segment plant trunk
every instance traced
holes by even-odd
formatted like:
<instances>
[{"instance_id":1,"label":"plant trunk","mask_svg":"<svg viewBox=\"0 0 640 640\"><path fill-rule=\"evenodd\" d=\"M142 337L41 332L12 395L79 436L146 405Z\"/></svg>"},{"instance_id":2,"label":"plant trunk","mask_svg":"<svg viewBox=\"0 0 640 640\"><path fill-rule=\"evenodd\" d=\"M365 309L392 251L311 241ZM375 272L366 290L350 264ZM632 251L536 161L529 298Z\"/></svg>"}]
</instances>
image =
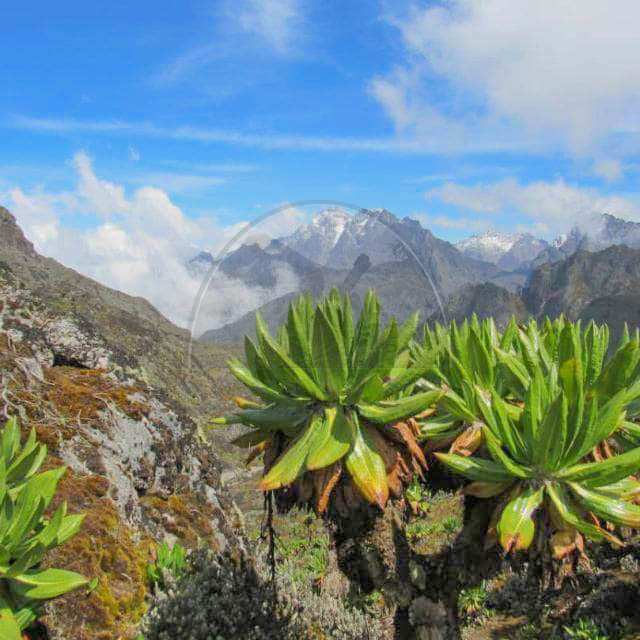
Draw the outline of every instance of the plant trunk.
<instances>
[{"instance_id":1,"label":"plant trunk","mask_svg":"<svg viewBox=\"0 0 640 640\"><path fill-rule=\"evenodd\" d=\"M333 510L330 515L339 568L362 595L380 591L384 600L383 640L446 640L457 638L454 607L455 599L445 597L452 590L438 588L444 576L432 576L427 573L420 558L414 556L405 537L402 519L405 506L403 501L390 501L383 512L373 506L362 504L342 516Z\"/></svg>"}]
</instances>

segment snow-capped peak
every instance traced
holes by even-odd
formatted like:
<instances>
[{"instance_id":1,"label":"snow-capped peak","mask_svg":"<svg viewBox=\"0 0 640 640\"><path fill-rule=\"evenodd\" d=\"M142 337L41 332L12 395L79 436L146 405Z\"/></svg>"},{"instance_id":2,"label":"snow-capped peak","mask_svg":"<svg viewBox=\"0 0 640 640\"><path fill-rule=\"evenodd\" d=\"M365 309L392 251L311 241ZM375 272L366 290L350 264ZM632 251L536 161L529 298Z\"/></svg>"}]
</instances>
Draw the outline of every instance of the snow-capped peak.
<instances>
[{"instance_id":1,"label":"snow-capped peak","mask_svg":"<svg viewBox=\"0 0 640 640\"><path fill-rule=\"evenodd\" d=\"M386 225L378 220L381 215L387 213L383 210L361 211L353 215L338 208L330 208L315 213L311 222L298 228L291 236L279 239L283 244L317 263L334 268L347 269L352 267L354 262L361 253L367 253L374 263L390 259L389 247L393 241L393 235Z\"/></svg>"},{"instance_id":2,"label":"snow-capped peak","mask_svg":"<svg viewBox=\"0 0 640 640\"><path fill-rule=\"evenodd\" d=\"M299 227L287 240L287 244L290 244L292 240L306 240L316 236L322 236L324 247L333 247L338 241L351 221L353 217L338 208L333 209L327 209L314 214L310 223Z\"/></svg>"},{"instance_id":3,"label":"snow-capped peak","mask_svg":"<svg viewBox=\"0 0 640 640\"><path fill-rule=\"evenodd\" d=\"M471 250L501 253L505 253L511 249L516 242L526 237L525 234L507 234L491 231L474 235L459 242L455 245L460 251L465 252Z\"/></svg>"},{"instance_id":4,"label":"snow-capped peak","mask_svg":"<svg viewBox=\"0 0 640 640\"><path fill-rule=\"evenodd\" d=\"M511 234L490 231L485 233L472 236L456 244L456 248L467 256L495 264L506 270L515 270L525 265L536 257L543 250L548 246L548 242L536 238L529 233Z\"/></svg>"}]
</instances>

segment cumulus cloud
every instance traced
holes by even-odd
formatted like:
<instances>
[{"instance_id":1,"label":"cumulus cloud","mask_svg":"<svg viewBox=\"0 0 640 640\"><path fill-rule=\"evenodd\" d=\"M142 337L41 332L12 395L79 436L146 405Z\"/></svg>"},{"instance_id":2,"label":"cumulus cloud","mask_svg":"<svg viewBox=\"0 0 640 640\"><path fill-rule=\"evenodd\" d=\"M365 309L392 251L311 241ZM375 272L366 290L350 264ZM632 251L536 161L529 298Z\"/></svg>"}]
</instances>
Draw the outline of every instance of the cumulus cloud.
<instances>
[{"instance_id":1,"label":"cumulus cloud","mask_svg":"<svg viewBox=\"0 0 640 640\"><path fill-rule=\"evenodd\" d=\"M424 131L430 130L443 116L455 123L469 121L468 132L475 136L489 130L505 139L526 139L532 146L535 132L546 131L549 139L560 138L581 150L598 139L625 131L638 130L638 108L640 104L640 67L636 63L636 44L640 36L640 5L634 0L583 0L578 1L556 0L534 3L527 0L446 0L437 4L413 4L404 15L394 15L388 19L399 31L406 51L406 62L387 76L374 79L371 90L400 129L411 127Z\"/></svg>"},{"instance_id":2,"label":"cumulus cloud","mask_svg":"<svg viewBox=\"0 0 640 640\"><path fill-rule=\"evenodd\" d=\"M200 290L204 274L191 272L185 265L201 250L215 254L248 225L246 221L225 225L211 217L192 218L185 215L164 190L152 186L143 186L130 193L121 185L98 177L88 155L80 151L74 156L72 164L77 176L75 188L68 192L48 193L40 189L29 193L19 188L0 194L37 250L102 283L130 294L146 298L167 317L182 327L188 326L193 305ZM218 272L210 285L198 324L199 332L216 327L235 319L272 298L296 289L296 277L284 267L276 273L276 283L273 288L249 287ZM253 231L286 233L301 220L299 212L292 210L262 226L258 225Z\"/></svg>"},{"instance_id":3,"label":"cumulus cloud","mask_svg":"<svg viewBox=\"0 0 640 640\"><path fill-rule=\"evenodd\" d=\"M451 182L425 192L427 200L436 201L465 210L486 214L521 214L530 222L522 224L526 227L534 224L536 229L541 232L561 232L575 224L589 224L594 217L603 213L609 213L628 220L640 220L640 201L624 196L603 194L597 189L572 185L560 179L553 182L540 181L523 184L511 179L492 183L469 185L463 185Z\"/></svg>"}]
</instances>

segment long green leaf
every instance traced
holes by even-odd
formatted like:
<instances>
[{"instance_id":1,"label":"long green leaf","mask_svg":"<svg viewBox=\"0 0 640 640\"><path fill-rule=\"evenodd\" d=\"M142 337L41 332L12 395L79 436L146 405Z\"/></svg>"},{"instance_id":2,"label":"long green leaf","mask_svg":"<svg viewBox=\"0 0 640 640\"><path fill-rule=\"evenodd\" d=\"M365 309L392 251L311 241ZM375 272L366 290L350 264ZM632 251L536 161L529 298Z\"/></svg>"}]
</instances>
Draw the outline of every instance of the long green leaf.
<instances>
[{"instance_id":1,"label":"long green leaf","mask_svg":"<svg viewBox=\"0 0 640 640\"><path fill-rule=\"evenodd\" d=\"M55 598L63 594L88 584L87 579L77 573L60 569L47 569L39 571L32 571L19 575L13 577L13 580L19 584L12 586L12 590L25 598L30 598L38 600Z\"/></svg>"},{"instance_id":2,"label":"long green leaf","mask_svg":"<svg viewBox=\"0 0 640 640\"><path fill-rule=\"evenodd\" d=\"M547 483L544 490L551 500L559 516L571 527L576 529L585 535L589 539L595 542L600 542L606 539L615 544L620 544L620 541L614 536L602 528L585 521L581 514L574 507L566 494L565 490L557 483Z\"/></svg>"},{"instance_id":3,"label":"long green leaf","mask_svg":"<svg viewBox=\"0 0 640 640\"><path fill-rule=\"evenodd\" d=\"M497 530L501 546L508 552L513 548L517 550L524 550L529 547L535 536L535 525L532 515L540 506L543 500L544 492L543 487L527 487L510 500L503 509L497 525Z\"/></svg>"},{"instance_id":4,"label":"long green leaf","mask_svg":"<svg viewBox=\"0 0 640 640\"><path fill-rule=\"evenodd\" d=\"M569 481L583 484L588 487L594 488L615 483L637 473L640 469L640 447L600 462L594 462L578 464L561 470L556 473L556 477Z\"/></svg>"},{"instance_id":5,"label":"long green leaf","mask_svg":"<svg viewBox=\"0 0 640 640\"><path fill-rule=\"evenodd\" d=\"M433 390L420 393L393 401L380 402L372 405L361 403L356 406L359 414L366 419L376 423L383 424L400 420L414 416L424 411L436 402L441 397L442 392L438 390Z\"/></svg>"},{"instance_id":6,"label":"long green leaf","mask_svg":"<svg viewBox=\"0 0 640 640\"><path fill-rule=\"evenodd\" d=\"M281 455L265 476L261 480L259 486L261 490L266 491L274 490L291 484L303 473L306 467L306 461L309 450L319 424L323 417L318 414L313 414L303 432Z\"/></svg>"},{"instance_id":7,"label":"long green leaf","mask_svg":"<svg viewBox=\"0 0 640 640\"><path fill-rule=\"evenodd\" d=\"M356 414L352 413L346 418L350 428L353 445L344 462L356 488L367 501L378 506L383 510L388 500L389 492L385 463L376 449L375 444L368 435L366 427L361 427Z\"/></svg>"},{"instance_id":8,"label":"long green leaf","mask_svg":"<svg viewBox=\"0 0 640 640\"><path fill-rule=\"evenodd\" d=\"M443 463L449 467L454 471L473 481L493 482L497 483L514 481L515 477L504 466L496 462L480 458L459 456L455 454L435 453L434 455Z\"/></svg>"},{"instance_id":9,"label":"long green leaf","mask_svg":"<svg viewBox=\"0 0 640 640\"><path fill-rule=\"evenodd\" d=\"M592 511L607 521L620 526L624 526L636 528L640 528L640 506L619 500L613 499L609 496L587 488L577 483L569 482L568 485L571 490L578 499L587 510Z\"/></svg>"},{"instance_id":10,"label":"long green leaf","mask_svg":"<svg viewBox=\"0 0 640 640\"><path fill-rule=\"evenodd\" d=\"M310 446L306 462L307 470L317 470L329 466L346 455L352 446L351 435L341 405L325 406L323 418L317 423L317 432Z\"/></svg>"}]
</instances>

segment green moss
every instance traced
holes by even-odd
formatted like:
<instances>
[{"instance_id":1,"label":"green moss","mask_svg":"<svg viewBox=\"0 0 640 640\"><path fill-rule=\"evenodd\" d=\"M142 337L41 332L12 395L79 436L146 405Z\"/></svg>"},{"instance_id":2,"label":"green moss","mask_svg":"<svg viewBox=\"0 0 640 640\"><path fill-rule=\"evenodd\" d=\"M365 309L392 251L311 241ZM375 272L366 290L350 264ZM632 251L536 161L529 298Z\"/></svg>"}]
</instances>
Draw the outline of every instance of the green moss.
<instances>
[{"instance_id":1,"label":"green moss","mask_svg":"<svg viewBox=\"0 0 640 640\"><path fill-rule=\"evenodd\" d=\"M51 554L46 561L53 566L61 566L79 572L91 579L98 578L98 586L91 593L74 593L56 601L50 609L48 623L67 637L76 640L113 640L133 637L136 625L146 610L145 597L147 588L146 565L150 557L151 539L137 539L134 533L121 519L111 500L105 495L108 484L104 477L79 475L69 471L62 480L52 508L66 499L72 512L80 511L87 514L82 528L77 536Z\"/></svg>"}]
</instances>

